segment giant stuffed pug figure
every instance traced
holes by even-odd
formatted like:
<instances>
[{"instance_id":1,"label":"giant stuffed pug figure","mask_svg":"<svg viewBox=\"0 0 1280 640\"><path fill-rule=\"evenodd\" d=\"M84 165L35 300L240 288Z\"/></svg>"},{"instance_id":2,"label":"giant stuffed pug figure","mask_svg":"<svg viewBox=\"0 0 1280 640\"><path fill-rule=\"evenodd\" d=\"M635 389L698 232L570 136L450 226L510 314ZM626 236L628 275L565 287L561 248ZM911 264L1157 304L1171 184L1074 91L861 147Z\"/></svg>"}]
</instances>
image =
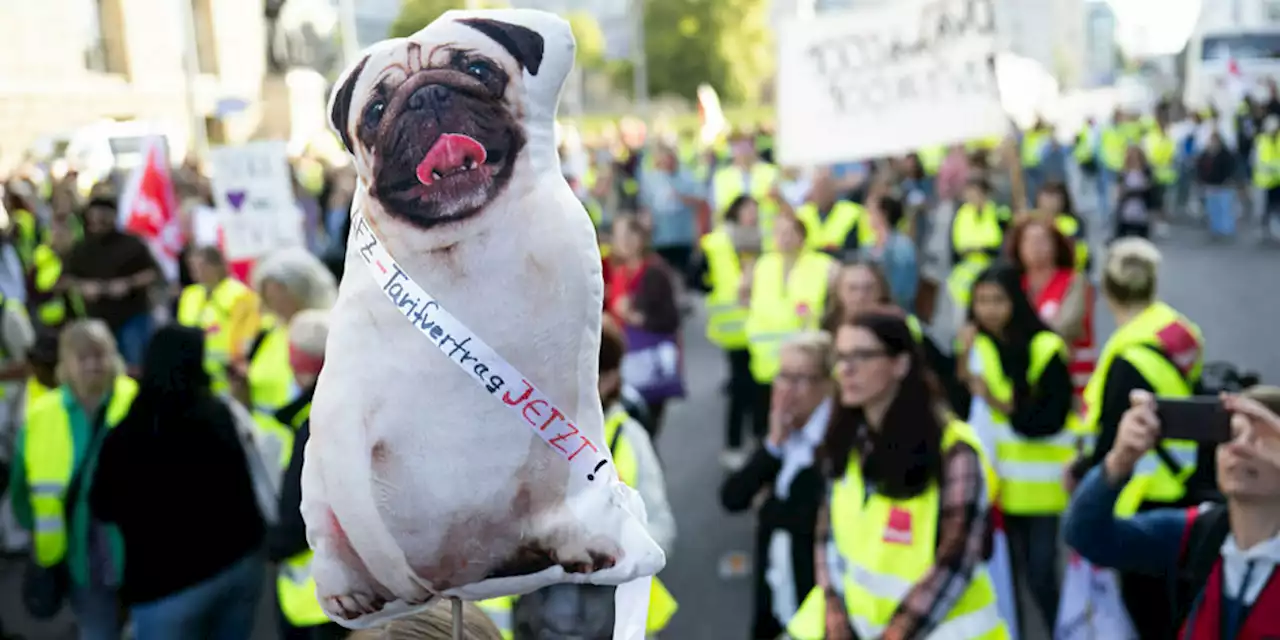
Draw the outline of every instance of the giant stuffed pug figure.
<instances>
[{"instance_id":1,"label":"giant stuffed pug figure","mask_svg":"<svg viewBox=\"0 0 1280 640\"><path fill-rule=\"evenodd\" d=\"M345 269L311 416L312 436L305 453L302 512L307 525L318 598L329 616L349 627L365 627L419 608L437 595L473 600L528 592L558 582L617 585L658 572L666 560L643 528L644 508L637 495L616 479L604 434L597 378L603 288L600 257L590 219L562 177L554 139L555 106L573 60L574 44L568 24L552 14L525 10L447 12L416 35L374 45L340 80L330 101L332 124L354 158L359 177Z\"/></svg>"}]
</instances>

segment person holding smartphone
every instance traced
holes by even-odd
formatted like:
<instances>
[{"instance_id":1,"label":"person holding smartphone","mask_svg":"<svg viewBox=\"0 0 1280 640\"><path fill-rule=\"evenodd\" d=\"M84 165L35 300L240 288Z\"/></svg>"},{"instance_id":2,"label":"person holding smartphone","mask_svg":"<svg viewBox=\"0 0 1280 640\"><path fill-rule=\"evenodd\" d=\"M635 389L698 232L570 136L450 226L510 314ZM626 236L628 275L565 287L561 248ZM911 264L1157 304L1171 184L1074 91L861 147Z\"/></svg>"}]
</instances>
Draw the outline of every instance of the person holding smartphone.
<instances>
[{"instance_id":1,"label":"person holding smartphone","mask_svg":"<svg viewBox=\"0 0 1280 640\"><path fill-rule=\"evenodd\" d=\"M1096 439L1090 453L1074 467L1069 483L1103 462L1115 444L1121 418L1129 406L1129 393L1137 388L1169 399L1194 395L1203 367L1204 340L1197 324L1158 298L1159 251L1148 239L1126 238L1112 244L1105 259L1101 288L1103 298L1115 318L1117 327L1105 344L1083 394L1084 409L1080 429L1086 449L1090 438ZM1162 441L1162 456L1151 450L1140 460L1115 505L1117 517L1124 517L1155 508L1184 507L1199 503L1213 487L1214 448L1181 438ZM1173 632L1161 625L1171 618L1167 581L1139 574L1122 575L1122 591L1125 604L1139 625L1142 639L1167 640ZM1188 592L1194 585L1180 584L1177 588Z\"/></svg>"},{"instance_id":2,"label":"person holding smartphone","mask_svg":"<svg viewBox=\"0 0 1280 640\"><path fill-rule=\"evenodd\" d=\"M1221 407L1230 413L1229 429L1219 435L1210 424L1203 425L1203 435L1216 449L1216 482L1227 503L1208 503L1196 507L1152 509L1129 517L1116 517L1115 507L1122 490L1142 460L1162 439L1162 434L1176 417L1173 407L1162 407L1160 399L1146 391L1133 391L1114 443L1102 464L1092 470L1081 483L1066 514L1063 532L1066 543L1094 564L1166 580L1175 575L1197 586L1199 593L1187 609L1176 611L1169 621L1134 618L1139 629L1170 624L1162 637L1183 640L1268 638L1280 633L1280 446L1280 387L1252 387L1239 396L1223 395Z\"/></svg>"}]
</instances>

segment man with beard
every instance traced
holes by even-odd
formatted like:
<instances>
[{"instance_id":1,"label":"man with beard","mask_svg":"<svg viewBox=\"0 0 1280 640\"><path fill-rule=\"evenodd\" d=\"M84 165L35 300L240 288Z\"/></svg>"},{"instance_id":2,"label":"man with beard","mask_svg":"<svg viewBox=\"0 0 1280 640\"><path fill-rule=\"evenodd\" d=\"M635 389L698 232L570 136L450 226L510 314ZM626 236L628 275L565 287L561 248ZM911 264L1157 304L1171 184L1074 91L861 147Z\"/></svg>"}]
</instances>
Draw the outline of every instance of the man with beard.
<instances>
[{"instance_id":1,"label":"man with beard","mask_svg":"<svg viewBox=\"0 0 1280 640\"><path fill-rule=\"evenodd\" d=\"M84 301L87 316L103 319L111 328L118 344L118 349L130 367L139 366L153 327L148 289L160 276L158 266L150 250L142 240L116 228L117 208L114 201L106 198L94 198L88 203L84 215L85 238L71 251L66 267L68 277Z\"/></svg>"}]
</instances>

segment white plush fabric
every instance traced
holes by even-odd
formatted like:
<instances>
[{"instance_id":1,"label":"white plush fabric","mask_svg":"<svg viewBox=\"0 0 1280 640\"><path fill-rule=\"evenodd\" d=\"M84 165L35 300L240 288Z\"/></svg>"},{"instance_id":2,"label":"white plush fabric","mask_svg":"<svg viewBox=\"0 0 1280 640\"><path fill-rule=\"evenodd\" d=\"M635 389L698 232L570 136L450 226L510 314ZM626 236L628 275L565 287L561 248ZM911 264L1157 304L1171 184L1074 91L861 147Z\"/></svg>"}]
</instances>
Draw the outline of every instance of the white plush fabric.
<instances>
[{"instance_id":1,"label":"white plush fabric","mask_svg":"<svg viewBox=\"0 0 1280 640\"><path fill-rule=\"evenodd\" d=\"M354 157L360 180L354 209L368 221L368 231L353 223L343 280L331 317L325 364L314 399L303 476L303 504L318 596L329 616L354 629L419 609L433 596L456 596L469 600L524 593L558 582L618 585L659 571L666 559L644 529L644 504L609 471L590 481L530 425L551 424L543 436L569 421L608 458L597 386L598 356L603 289L600 258L591 221L561 175L553 135L556 104L575 49L568 23L551 14L526 9L446 13L415 36L376 44L340 81L331 100L332 122ZM526 386L521 380L498 380L443 335L426 336L388 296L387 279L371 271L360 251L373 232L404 272L560 408L567 418L554 422L546 405L514 412L503 400L518 400ZM415 319L429 323L435 310Z\"/></svg>"}]
</instances>

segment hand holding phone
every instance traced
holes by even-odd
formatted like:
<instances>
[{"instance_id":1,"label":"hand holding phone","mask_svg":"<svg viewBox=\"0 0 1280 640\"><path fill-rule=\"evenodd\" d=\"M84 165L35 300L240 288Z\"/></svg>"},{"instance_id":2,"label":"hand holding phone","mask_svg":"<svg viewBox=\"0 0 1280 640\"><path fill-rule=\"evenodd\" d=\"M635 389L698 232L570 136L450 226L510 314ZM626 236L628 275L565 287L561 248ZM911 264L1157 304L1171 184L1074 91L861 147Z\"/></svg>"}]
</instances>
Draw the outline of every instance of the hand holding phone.
<instances>
[{"instance_id":1,"label":"hand holding phone","mask_svg":"<svg viewBox=\"0 0 1280 640\"><path fill-rule=\"evenodd\" d=\"M1215 396L1198 396L1183 398L1173 398L1157 397L1156 402L1156 410L1160 426L1160 439L1165 440L1171 439L1184 440L1207 444L1221 444L1231 440L1230 414L1219 398Z\"/></svg>"}]
</instances>

